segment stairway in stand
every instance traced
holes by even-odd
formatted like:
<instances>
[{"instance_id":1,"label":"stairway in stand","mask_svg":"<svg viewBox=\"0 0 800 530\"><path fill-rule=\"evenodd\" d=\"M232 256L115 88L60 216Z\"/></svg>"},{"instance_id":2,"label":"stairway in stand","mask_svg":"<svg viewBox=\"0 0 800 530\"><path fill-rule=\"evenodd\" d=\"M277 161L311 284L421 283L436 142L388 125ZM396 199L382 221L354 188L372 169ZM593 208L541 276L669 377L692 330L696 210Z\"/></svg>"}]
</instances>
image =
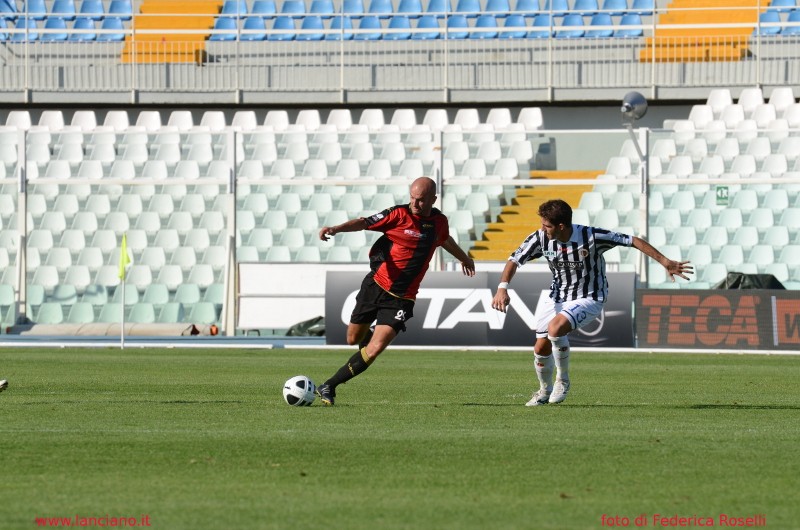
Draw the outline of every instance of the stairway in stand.
<instances>
[{"instance_id":1,"label":"stairway in stand","mask_svg":"<svg viewBox=\"0 0 800 530\"><path fill-rule=\"evenodd\" d=\"M718 61L737 61L750 56L748 42L753 30L752 27L695 28L656 29L656 35L647 39L645 46L640 52L640 62L695 62ZM756 24L759 15L758 6L764 11L770 2L755 0L674 0L667 6L667 10L658 16L658 25L679 24Z\"/></svg>"},{"instance_id":2,"label":"stairway in stand","mask_svg":"<svg viewBox=\"0 0 800 530\"><path fill-rule=\"evenodd\" d=\"M475 260L505 261L527 236L541 226L538 208L540 204L550 199L559 198L565 200L573 209L577 207L584 192L591 191L592 185L560 185L519 188L512 204L504 207L496 222L490 224L484 232L482 241L476 241L469 253ZM593 179L604 172L601 169L590 171L531 171L531 179Z\"/></svg>"},{"instance_id":3,"label":"stairway in stand","mask_svg":"<svg viewBox=\"0 0 800 530\"><path fill-rule=\"evenodd\" d=\"M201 63L205 61L205 44L215 21L215 16L219 14L223 4L222 0L144 0L139 13L135 14L132 24L136 31L135 39L128 35L122 54L122 61L126 63L134 62L139 63ZM139 33L139 30L163 30L163 32ZM182 30L199 30L191 33L181 33Z\"/></svg>"}]
</instances>

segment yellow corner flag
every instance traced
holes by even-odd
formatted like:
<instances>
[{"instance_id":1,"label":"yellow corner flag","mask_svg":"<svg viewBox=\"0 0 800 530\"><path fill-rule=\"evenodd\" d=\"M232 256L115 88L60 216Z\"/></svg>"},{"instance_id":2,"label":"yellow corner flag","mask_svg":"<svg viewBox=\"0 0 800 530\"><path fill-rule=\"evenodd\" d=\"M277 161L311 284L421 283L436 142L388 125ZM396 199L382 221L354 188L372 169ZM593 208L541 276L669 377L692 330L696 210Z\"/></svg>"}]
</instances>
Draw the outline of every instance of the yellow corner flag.
<instances>
[{"instance_id":1,"label":"yellow corner flag","mask_svg":"<svg viewBox=\"0 0 800 530\"><path fill-rule=\"evenodd\" d=\"M126 270L132 262L128 253L126 236L125 232L122 237L119 259L119 271L118 275L121 280L125 279Z\"/></svg>"}]
</instances>

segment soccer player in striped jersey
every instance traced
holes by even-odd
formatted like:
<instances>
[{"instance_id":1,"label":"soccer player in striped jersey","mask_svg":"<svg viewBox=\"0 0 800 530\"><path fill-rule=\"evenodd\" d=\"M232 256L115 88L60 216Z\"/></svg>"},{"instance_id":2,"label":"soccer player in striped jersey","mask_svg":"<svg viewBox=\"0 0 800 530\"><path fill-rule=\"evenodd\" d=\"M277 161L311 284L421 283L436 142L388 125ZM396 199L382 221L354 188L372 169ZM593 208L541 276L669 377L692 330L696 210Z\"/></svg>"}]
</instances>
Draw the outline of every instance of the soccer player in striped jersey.
<instances>
[{"instance_id":1,"label":"soccer player in striped jersey","mask_svg":"<svg viewBox=\"0 0 800 530\"><path fill-rule=\"evenodd\" d=\"M600 228L573 224L571 208L564 200L549 200L539 206L538 214L541 219L541 228L529 235L508 259L492 304L497 311L505 312L510 304L508 287L518 267L532 259L544 257L547 261L553 276L549 297L545 303L539 305L534 318L536 337L534 349L534 361L539 387L525 406L536 406L564 401L570 388L569 369L570 349L568 335L571 331L585 327L601 314L608 292L604 252L617 246L633 247L660 263L674 282L674 275L688 280L687 274L693 274L693 268L688 261L681 262L669 259L643 239ZM554 367L556 372L556 379L553 385Z\"/></svg>"},{"instance_id":2,"label":"soccer player in striped jersey","mask_svg":"<svg viewBox=\"0 0 800 530\"><path fill-rule=\"evenodd\" d=\"M346 335L348 344L358 346L358 350L333 376L317 387L317 392L323 405L334 405L336 387L365 371L375 359L394 339L400 331L405 331L405 322L412 317L415 298L434 252L440 246L461 262L463 273L468 276L475 276L475 262L463 251L449 234L448 220L444 214L433 206L436 201L436 183L428 177L420 177L410 184L410 203L394 206L368 217L354 219L333 227L323 227L318 234L323 242L339 233L369 230L384 233L372 246L369 254L371 270L364 279L358 294ZM371 330L371 325L375 320L377 325Z\"/></svg>"}]
</instances>

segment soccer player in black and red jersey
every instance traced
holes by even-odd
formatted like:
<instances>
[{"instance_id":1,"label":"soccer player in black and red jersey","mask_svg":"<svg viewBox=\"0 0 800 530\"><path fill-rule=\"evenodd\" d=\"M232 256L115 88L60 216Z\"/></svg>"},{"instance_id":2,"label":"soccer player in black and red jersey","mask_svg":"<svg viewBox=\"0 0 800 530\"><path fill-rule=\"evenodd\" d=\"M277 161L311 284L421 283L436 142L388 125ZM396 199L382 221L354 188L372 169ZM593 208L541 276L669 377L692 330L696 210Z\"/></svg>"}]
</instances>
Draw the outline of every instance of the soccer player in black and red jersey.
<instances>
[{"instance_id":1,"label":"soccer player in black and red jersey","mask_svg":"<svg viewBox=\"0 0 800 530\"><path fill-rule=\"evenodd\" d=\"M633 247L661 264L673 281L675 276L688 280L694 269L688 261L676 261L668 258L644 239L601 228L572 224L572 208L564 200L556 199L541 203L538 212L541 222L540 229L530 234L507 260L492 306L499 311L506 312L510 302L508 287L518 267L532 259L544 257L547 261L553 276L549 297L537 307L534 317L536 337L534 348L534 363L539 385L526 405L530 407L564 402L570 389L569 368L570 347L567 335L573 330L583 328L600 316L609 293L603 252L618 246ZM552 382L554 365L556 370L556 383Z\"/></svg>"},{"instance_id":2,"label":"soccer player in black and red jersey","mask_svg":"<svg viewBox=\"0 0 800 530\"><path fill-rule=\"evenodd\" d=\"M369 254L371 270L363 280L347 331L347 344L359 346L359 350L330 378L316 388L321 401L324 405L334 405L336 387L365 371L375 359L394 339L400 331L405 331L405 322L412 317L416 295L434 252L440 246L461 262L463 273L468 276L475 276L475 263L458 245L450 235L447 217L433 206L436 200L436 183L428 177L419 177L410 186L410 203L391 207L369 217L353 219L337 226L320 228L319 237L323 242L339 233L370 230L384 233L372 247ZM376 321L374 331L369 328Z\"/></svg>"}]
</instances>

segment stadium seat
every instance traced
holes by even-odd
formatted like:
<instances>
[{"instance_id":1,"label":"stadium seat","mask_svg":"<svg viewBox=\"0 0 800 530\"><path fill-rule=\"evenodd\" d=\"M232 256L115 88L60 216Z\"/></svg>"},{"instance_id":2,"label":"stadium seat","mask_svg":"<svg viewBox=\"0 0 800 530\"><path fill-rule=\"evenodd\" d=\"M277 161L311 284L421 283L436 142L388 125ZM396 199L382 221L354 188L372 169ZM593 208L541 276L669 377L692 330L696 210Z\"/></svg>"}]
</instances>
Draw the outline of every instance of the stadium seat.
<instances>
[{"instance_id":1,"label":"stadium seat","mask_svg":"<svg viewBox=\"0 0 800 530\"><path fill-rule=\"evenodd\" d=\"M502 30L498 32L498 37L505 39L518 39L525 38L527 33L527 27L524 16L520 14L510 14L505 18Z\"/></svg>"},{"instance_id":2,"label":"stadium seat","mask_svg":"<svg viewBox=\"0 0 800 530\"><path fill-rule=\"evenodd\" d=\"M655 0L633 0L630 11L641 16L653 16L655 9Z\"/></svg>"},{"instance_id":3,"label":"stadium seat","mask_svg":"<svg viewBox=\"0 0 800 530\"><path fill-rule=\"evenodd\" d=\"M794 25L785 25L781 30L781 35L796 35L800 34L800 11L792 11L788 16L786 22Z\"/></svg>"},{"instance_id":4,"label":"stadium seat","mask_svg":"<svg viewBox=\"0 0 800 530\"><path fill-rule=\"evenodd\" d=\"M569 14L570 10L567 0L545 0L542 7L542 11L550 13L556 17L561 17Z\"/></svg>"},{"instance_id":5,"label":"stadium seat","mask_svg":"<svg viewBox=\"0 0 800 530\"><path fill-rule=\"evenodd\" d=\"M336 16L331 21L329 28L330 30L334 30L337 32L327 33L325 35L325 40L353 40L354 34L350 31L353 27L351 17L349 16Z\"/></svg>"},{"instance_id":6,"label":"stadium seat","mask_svg":"<svg viewBox=\"0 0 800 530\"><path fill-rule=\"evenodd\" d=\"M574 0L573 6L571 12L572 13L577 14L581 16L593 16L599 11L598 0Z\"/></svg>"},{"instance_id":7,"label":"stadium seat","mask_svg":"<svg viewBox=\"0 0 800 530\"><path fill-rule=\"evenodd\" d=\"M509 0L486 0L485 8L483 11L484 13L493 15L499 19L504 19L511 13L511 8Z\"/></svg>"},{"instance_id":8,"label":"stadium seat","mask_svg":"<svg viewBox=\"0 0 800 530\"><path fill-rule=\"evenodd\" d=\"M451 0L428 0L427 13L441 19L445 18L445 14L453 13L452 9Z\"/></svg>"},{"instance_id":9,"label":"stadium seat","mask_svg":"<svg viewBox=\"0 0 800 530\"><path fill-rule=\"evenodd\" d=\"M782 23L780 15L776 10L769 10L760 13L758 17L758 25L753 30L752 34L755 36L772 36L780 34L782 29L780 24Z\"/></svg>"},{"instance_id":10,"label":"stadium seat","mask_svg":"<svg viewBox=\"0 0 800 530\"><path fill-rule=\"evenodd\" d=\"M611 15L604 13L593 14L589 26L604 26L604 28L590 29L586 31L585 37L590 38L605 38L612 37L614 31L612 27L614 24Z\"/></svg>"},{"instance_id":11,"label":"stadium seat","mask_svg":"<svg viewBox=\"0 0 800 530\"><path fill-rule=\"evenodd\" d=\"M477 17L475 23L474 30L469 33L469 39L492 39L497 38L498 34L497 28L498 26L496 16L484 14Z\"/></svg>"},{"instance_id":12,"label":"stadium seat","mask_svg":"<svg viewBox=\"0 0 800 530\"><path fill-rule=\"evenodd\" d=\"M772 0L767 8L768 12L775 12L782 13L791 12L797 9L796 0Z\"/></svg>"},{"instance_id":13,"label":"stadium seat","mask_svg":"<svg viewBox=\"0 0 800 530\"><path fill-rule=\"evenodd\" d=\"M258 41L264 41L267 37L265 19L260 16L249 16L245 19L240 36L240 40L253 42ZM212 35L212 38L217 36L219 35ZM217 41L221 39L213 39Z\"/></svg>"},{"instance_id":14,"label":"stadium seat","mask_svg":"<svg viewBox=\"0 0 800 530\"><path fill-rule=\"evenodd\" d=\"M535 16L532 25L534 29L531 29L527 34L527 38L550 38L554 32L552 15L546 14L540 14Z\"/></svg>"},{"instance_id":15,"label":"stadium seat","mask_svg":"<svg viewBox=\"0 0 800 530\"><path fill-rule=\"evenodd\" d=\"M482 11L480 3L478 0L457 0L456 5L455 13L461 14L468 18L477 18Z\"/></svg>"},{"instance_id":16,"label":"stadium seat","mask_svg":"<svg viewBox=\"0 0 800 530\"><path fill-rule=\"evenodd\" d=\"M95 41L97 36L95 21L91 18L77 18L69 35L69 40L75 42Z\"/></svg>"},{"instance_id":17,"label":"stadium seat","mask_svg":"<svg viewBox=\"0 0 800 530\"><path fill-rule=\"evenodd\" d=\"M392 16L387 29L392 31L383 34L383 40L407 40L411 38L411 31L410 33L411 25L410 18L403 15L396 15Z\"/></svg>"},{"instance_id":18,"label":"stadium seat","mask_svg":"<svg viewBox=\"0 0 800 530\"><path fill-rule=\"evenodd\" d=\"M272 27L273 32L269 33L267 40L274 41L290 41L295 39L296 35L296 29L294 19L290 16L280 15L275 18Z\"/></svg>"},{"instance_id":19,"label":"stadium seat","mask_svg":"<svg viewBox=\"0 0 800 530\"><path fill-rule=\"evenodd\" d=\"M323 31L324 31L323 18L318 15L308 15L303 18L300 29L302 31L298 32L295 40L300 41L316 41L323 40L324 36Z\"/></svg>"},{"instance_id":20,"label":"stadium seat","mask_svg":"<svg viewBox=\"0 0 800 530\"><path fill-rule=\"evenodd\" d=\"M464 15L454 14L447 18L446 28L447 28L444 34L444 38L458 40L467 38L469 34L469 24L467 19Z\"/></svg>"},{"instance_id":21,"label":"stadium seat","mask_svg":"<svg viewBox=\"0 0 800 530\"><path fill-rule=\"evenodd\" d=\"M431 40L439 38L441 34L440 27L437 17L434 15L424 15L417 19L416 26L416 30L436 30L434 31L417 31L412 33L411 40Z\"/></svg>"},{"instance_id":22,"label":"stadium seat","mask_svg":"<svg viewBox=\"0 0 800 530\"><path fill-rule=\"evenodd\" d=\"M57 41L66 41L68 37L67 30L67 19L60 17L55 17L51 16L47 18L43 29L40 40L52 42Z\"/></svg>"},{"instance_id":23,"label":"stadium seat","mask_svg":"<svg viewBox=\"0 0 800 530\"><path fill-rule=\"evenodd\" d=\"M30 42L39 40L39 30L36 19L33 17L24 18L20 17L15 25L16 29L25 29L25 32L16 33L12 35L10 41L13 42L23 42L27 41Z\"/></svg>"},{"instance_id":24,"label":"stadium seat","mask_svg":"<svg viewBox=\"0 0 800 530\"><path fill-rule=\"evenodd\" d=\"M106 42L122 42L125 38L125 29L121 18L114 16L108 16L103 20L98 32L96 40Z\"/></svg>"},{"instance_id":25,"label":"stadium seat","mask_svg":"<svg viewBox=\"0 0 800 530\"><path fill-rule=\"evenodd\" d=\"M277 13L276 5L274 0L255 0L252 4L251 11L251 15L257 15L266 20L274 18Z\"/></svg>"},{"instance_id":26,"label":"stadium seat","mask_svg":"<svg viewBox=\"0 0 800 530\"><path fill-rule=\"evenodd\" d=\"M389 19L394 12L394 9L391 0L369 0L369 6L367 10L368 15L376 16L381 19Z\"/></svg>"},{"instance_id":27,"label":"stadium seat","mask_svg":"<svg viewBox=\"0 0 800 530\"><path fill-rule=\"evenodd\" d=\"M132 19L133 11L131 0L112 0L108 9L108 14L118 18L124 21L129 21Z\"/></svg>"}]
</instances>

